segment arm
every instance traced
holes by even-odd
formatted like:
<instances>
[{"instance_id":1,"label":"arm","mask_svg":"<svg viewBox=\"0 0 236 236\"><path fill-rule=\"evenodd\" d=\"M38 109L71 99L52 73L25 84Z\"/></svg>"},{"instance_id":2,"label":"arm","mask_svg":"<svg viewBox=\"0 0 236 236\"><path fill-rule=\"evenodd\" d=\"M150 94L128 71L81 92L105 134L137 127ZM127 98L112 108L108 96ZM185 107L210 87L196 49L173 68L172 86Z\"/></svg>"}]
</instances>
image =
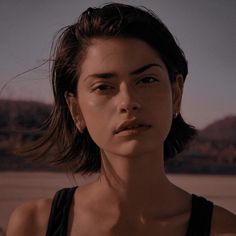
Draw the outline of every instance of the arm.
<instances>
[{"instance_id":1,"label":"arm","mask_svg":"<svg viewBox=\"0 0 236 236\"><path fill-rule=\"evenodd\" d=\"M23 205L15 209L10 218L7 229L7 236L24 236L29 235L40 236L44 236L46 233L48 220L50 212L51 204L51 200L49 199L42 199L44 200L39 200L23 204Z\"/></svg>"}]
</instances>

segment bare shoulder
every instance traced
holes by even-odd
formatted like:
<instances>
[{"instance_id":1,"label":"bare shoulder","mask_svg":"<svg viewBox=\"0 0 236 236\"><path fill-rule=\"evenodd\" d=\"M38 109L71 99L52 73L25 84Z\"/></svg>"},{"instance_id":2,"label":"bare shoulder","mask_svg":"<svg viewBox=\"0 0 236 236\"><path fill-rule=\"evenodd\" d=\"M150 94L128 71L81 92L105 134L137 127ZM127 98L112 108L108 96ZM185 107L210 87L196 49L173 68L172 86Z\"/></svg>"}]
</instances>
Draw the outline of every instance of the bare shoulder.
<instances>
[{"instance_id":1,"label":"bare shoulder","mask_svg":"<svg viewBox=\"0 0 236 236\"><path fill-rule=\"evenodd\" d=\"M23 236L28 235L41 236L46 234L47 225L49 217L52 201L52 199L41 199L39 200L34 201L26 203L25 203L15 209L11 215L9 221L7 229L7 236L16 236L14 235Z\"/></svg>"},{"instance_id":2,"label":"bare shoulder","mask_svg":"<svg viewBox=\"0 0 236 236\"><path fill-rule=\"evenodd\" d=\"M212 221L212 226L211 235L214 236L236 236L236 215L224 208L216 205L214 205Z\"/></svg>"}]
</instances>

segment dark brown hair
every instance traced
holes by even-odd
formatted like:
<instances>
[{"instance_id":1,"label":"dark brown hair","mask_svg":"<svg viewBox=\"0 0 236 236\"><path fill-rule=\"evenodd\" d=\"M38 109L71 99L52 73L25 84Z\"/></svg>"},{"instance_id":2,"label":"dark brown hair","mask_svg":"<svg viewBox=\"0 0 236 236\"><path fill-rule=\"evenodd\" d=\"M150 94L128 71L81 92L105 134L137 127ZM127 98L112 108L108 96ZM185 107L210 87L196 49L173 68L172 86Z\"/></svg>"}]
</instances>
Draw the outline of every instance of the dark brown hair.
<instances>
[{"instance_id":1,"label":"dark brown hair","mask_svg":"<svg viewBox=\"0 0 236 236\"><path fill-rule=\"evenodd\" d=\"M47 134L31 149L43 148L43 154L51 149L56 144L60 153L52 160L58 163L71 164L73 171L82 173L82 174L98 172L101 166L100 148L94 143L86 128L84 133L80 133L74 124L64 96L66 91L76 94L76 87L80 72L78 65L81 65L86 54L86 50L89 46L91 39L99 37L123 37L136 38L144 41L159 53L168 70L170 82L174 84L176 74L182 74L184 81L188 72L187 62L183 52L176 42L174 38L167 28L155 14L143 7L136 7L128 5L115 3L111 3L99 8L89 8L81 14L77 22L63 29L58 38L54 47L52 71L52 86L55 100L52 113L46 124L47 128ZM196 130L185 122L180 113L173 121L170 132L164 143L164 156L165 160L172 157L181 152L186 144L195 134Z\"/></svg>"}]
</instances>

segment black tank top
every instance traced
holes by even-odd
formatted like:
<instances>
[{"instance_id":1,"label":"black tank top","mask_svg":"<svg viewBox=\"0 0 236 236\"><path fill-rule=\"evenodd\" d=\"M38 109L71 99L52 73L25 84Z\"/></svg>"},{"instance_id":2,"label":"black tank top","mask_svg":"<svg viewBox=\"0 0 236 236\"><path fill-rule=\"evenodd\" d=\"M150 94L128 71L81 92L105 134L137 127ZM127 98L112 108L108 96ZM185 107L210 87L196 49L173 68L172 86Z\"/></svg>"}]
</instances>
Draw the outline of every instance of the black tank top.
<instances>
[{"instance_id":1,"label":"black tank top","mask_svg":"<svg viewBox=\"0 0 236 236\"><path fill-rule=\"evenodd\" d=\"M46 236L67 236L69 212L74 193L77 187L71 188L65 188L58 191L55 195L53 200L50 214L49 218L47 231ZM189 222L186 236L210 236L211 224L212 215L213 209L213 202L209 201L202 197L192 194L192 208Z\"/></svg>"}]
</instances>

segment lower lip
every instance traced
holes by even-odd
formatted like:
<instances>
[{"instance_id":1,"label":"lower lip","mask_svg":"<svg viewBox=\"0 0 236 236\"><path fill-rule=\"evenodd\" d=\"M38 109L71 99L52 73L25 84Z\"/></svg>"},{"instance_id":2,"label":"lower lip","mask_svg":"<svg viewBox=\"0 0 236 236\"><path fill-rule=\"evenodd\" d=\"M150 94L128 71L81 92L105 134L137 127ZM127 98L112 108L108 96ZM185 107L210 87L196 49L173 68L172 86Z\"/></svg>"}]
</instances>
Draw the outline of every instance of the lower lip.
<instances>
[{"instance_id":1,"label":"lower lip","mask_svg":"<svg viewBox=\"0 0 236 236\"><path fill-rule=\"evenodd\" d=\"M151 126L145 126L143 127L139 127L131 129L124 130L119 132L119 133L116 134L119 136L125 136L138 135L142 133L143 132L147 131L150 127Z\"/></svg>"}]
</instances>

